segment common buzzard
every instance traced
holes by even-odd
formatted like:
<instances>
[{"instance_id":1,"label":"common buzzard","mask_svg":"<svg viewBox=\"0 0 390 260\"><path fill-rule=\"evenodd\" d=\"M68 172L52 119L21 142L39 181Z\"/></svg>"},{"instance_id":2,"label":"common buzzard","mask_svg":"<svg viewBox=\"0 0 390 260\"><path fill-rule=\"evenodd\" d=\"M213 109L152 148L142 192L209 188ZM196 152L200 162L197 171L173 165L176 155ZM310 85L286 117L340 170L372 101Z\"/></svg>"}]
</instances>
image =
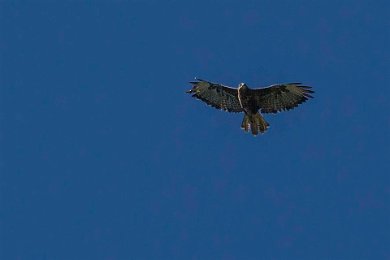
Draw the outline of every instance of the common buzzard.
<instances>
[{"instance_id":1,"label":"common buzzard","mask_svg":"<svg viewBox=\"0 0 390 260\"><path fill-rule=\"evenodd\" d=\"M192 94L192 96L203 101L213 107L230 112L244 112L244 117L241 126L242 129L248 132L250 128L253 135L265 132L269 126L260 113L275 113L295 108L300 104L313 97L310 93L314 93L309 86L305 86L298 83L275 84L265 88L259 89L251 89L244 83L240 83L237 89L204 80L195 78L196 81L191 81L192 88L186 92Z\"/></svg>"}]
</instances>

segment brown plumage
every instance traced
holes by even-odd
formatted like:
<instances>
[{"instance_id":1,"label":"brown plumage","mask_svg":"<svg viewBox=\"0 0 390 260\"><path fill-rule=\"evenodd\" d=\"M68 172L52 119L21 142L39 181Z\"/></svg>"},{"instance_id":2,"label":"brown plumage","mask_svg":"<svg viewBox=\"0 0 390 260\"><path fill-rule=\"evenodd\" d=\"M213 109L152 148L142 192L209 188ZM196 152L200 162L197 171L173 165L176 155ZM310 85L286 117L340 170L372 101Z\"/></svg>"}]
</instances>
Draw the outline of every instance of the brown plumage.
<instances>
[{"instance_id":1,"label":"brown plumage","mask_svg":"<svg viewBox=\"0 0 390 260\"><path fill-rule=\"evenodd\" d=\"M219 84L209 82L205 80L198 79L195 81L189 82L194 86L186 92L189 93L194 97L203 101L207 104L213 107L230 112L244 112L244 117L241 126L241 128L248 132L250 128L252 133L255 137L259 133L264 133L269 126L260 113L275 113L292 109L314 96L310 95L315 92L308 86L304 86L298 83L275 84L263 89L251 89L244 83L239 84L239 88L232 88Z\"/></svg>"}]
</instances>

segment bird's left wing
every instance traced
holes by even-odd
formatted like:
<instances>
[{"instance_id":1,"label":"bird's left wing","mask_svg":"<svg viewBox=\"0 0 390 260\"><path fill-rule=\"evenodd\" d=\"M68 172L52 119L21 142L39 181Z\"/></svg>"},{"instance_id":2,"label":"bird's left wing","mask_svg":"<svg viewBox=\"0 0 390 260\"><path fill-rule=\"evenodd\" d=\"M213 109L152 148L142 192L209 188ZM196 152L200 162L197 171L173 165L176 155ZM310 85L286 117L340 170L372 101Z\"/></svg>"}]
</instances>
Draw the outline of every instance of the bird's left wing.
<instances>
[{"instance_id":1,"label":"bird's left wing","mask_svg":"<svg viewBox=\"0 0 390 260\"><path fill-rule=\"evenodd\" d=\"M218 109L221 109L230 112L242 112L243 110L238 99L238 93L237 89L232 88L219 84L213 83L200 79L196 79L196 81L189 82L194 86L189 90L185 93L190 93L194 97L203 101L207 104Z\"/></svg>"},{"instance_id":2,"label":"bird's left wing","mask_svg":"<svg viewBox=\"0 0 390 260\"><path fill-rule=\"evenodd\" d=\"M293 109L300 104L313 97L311 94L314 93L309 86L304 86L299 83L288 83L284 84L278 84L272 85L266 88L252 90L256 101L257 108L263 113L276 113L281 111Z\"/></svg>"}]
</instances>

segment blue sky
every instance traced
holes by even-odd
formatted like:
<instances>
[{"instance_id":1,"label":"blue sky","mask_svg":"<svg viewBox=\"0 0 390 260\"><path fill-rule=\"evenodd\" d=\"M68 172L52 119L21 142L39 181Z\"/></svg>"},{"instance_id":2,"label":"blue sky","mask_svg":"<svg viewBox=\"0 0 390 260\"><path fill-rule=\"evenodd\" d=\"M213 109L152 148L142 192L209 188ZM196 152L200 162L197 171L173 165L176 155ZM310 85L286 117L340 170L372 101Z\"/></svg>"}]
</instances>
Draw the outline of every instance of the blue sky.
<instances>
[{"instance_id":1,"label":"blue sky","mask_svg":"<svg viewBox=\"0 0 390 260\"><path fill-rule=\"evenodd\" d=\"M389 2L384 0L296 1L198 1L74 1L40 2L4 1L0 3L0 24L1 164L0 255L2 259L388 259L390 255L388 244L390 237L390 146L389 87L390 63ZM184 93L195 76L232 86L244 81L253 88L281 82L302 82L315 88L315 98L289 112L265 116L271 126L267 133L255 138L240 129L242 115L225 113L209 107Z\"/></svg>"}]
</instances>

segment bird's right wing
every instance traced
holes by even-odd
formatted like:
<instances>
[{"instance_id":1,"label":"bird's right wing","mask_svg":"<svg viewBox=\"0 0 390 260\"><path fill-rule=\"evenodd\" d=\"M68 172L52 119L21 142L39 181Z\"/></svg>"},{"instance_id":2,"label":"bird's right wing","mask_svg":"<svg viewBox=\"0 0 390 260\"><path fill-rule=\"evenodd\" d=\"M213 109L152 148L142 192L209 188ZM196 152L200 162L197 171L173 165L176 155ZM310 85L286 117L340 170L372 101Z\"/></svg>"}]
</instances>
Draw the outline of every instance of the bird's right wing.
<instances>
[{"instance_id":1,"label":"bird's right wing","mask_svg":"<svg viewBox=\"0 0 390 260\"><path fill-rule=\"evenodd\" d=\"M311 87L302 85L299 83L289 83L285 84L278 84L272 85L266 88L252 90L257 104L257 108L263 113L276 113L282 111L293 109L310 98L313 98L312 94L314 92Z\"/></svg>"},{"instance_id":2,"label":"bird's right wing","mask_svg":"<svg viewBox=\"0 0 390 260\"><path fill-rule=\"evenodd\" d=\"M203 101L207 104L218 109L221 109L230 112L243 112L243 110L238 99L238 90L233 88L232 88L219 84L212 83L201 79L196 79L196 81L189 82L194 86L189 90L185 93L190 93L194 97Z\"/></svg>"}]
</instances>

